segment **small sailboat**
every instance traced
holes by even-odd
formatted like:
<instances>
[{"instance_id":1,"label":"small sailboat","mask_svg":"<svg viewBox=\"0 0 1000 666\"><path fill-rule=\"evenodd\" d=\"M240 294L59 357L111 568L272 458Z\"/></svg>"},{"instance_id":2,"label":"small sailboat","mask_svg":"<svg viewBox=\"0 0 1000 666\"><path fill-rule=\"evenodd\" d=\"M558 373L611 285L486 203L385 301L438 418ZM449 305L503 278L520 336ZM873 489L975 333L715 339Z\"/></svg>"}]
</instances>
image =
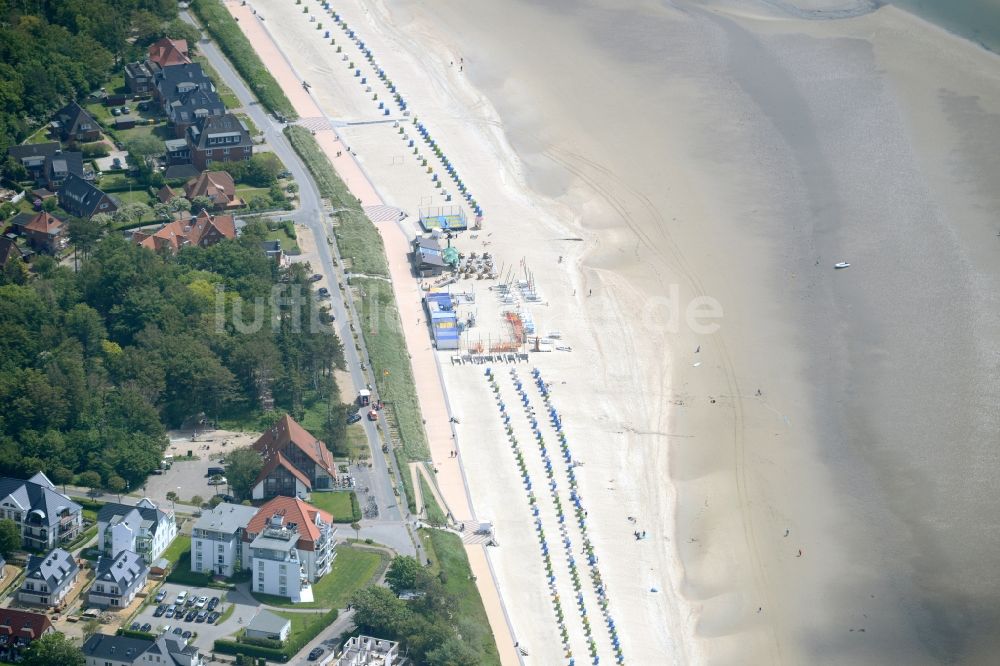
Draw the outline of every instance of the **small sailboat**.
<instances>
[{"instance_id":1,"label":"small sailboat","mask_svg":"<svg viewBox=\"0 0 1000 666\"><path fill-rule=\"evenodd\" d=\"M835 264L834 263L834 268L837 269L844 269L848 268L852 265L851 264L847 262L839 262Z\"/></svg>"}]
</instances>

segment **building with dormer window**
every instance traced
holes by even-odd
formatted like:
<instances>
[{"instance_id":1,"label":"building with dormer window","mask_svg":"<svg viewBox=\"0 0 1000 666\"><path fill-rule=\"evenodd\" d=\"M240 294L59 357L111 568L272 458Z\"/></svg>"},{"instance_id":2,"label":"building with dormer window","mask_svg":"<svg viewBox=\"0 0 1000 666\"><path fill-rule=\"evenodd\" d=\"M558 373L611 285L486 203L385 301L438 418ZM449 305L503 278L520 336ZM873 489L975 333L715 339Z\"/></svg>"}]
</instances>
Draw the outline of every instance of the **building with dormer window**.
<instances>
[{"instance_id":1,"label":"building with dormer window","mask_svg":"<svg viewBox=\"0 0 1000 666\"><path fill-rule=\"evenodd\" d=\"M0 519L11 519L21 531L23 547L35 550L46 551L62 543L70 541L80 533L82 526L82 507L57 491L51 481L43 473L39 472L26 481L7 477L0 477Z\"/></svg>"},{"instance_id":2,"label":"building with dormer window","mask_svg":"<svg viewBox=\"0 0 1000 666\"><path fill-rule=\"evenodd\" d=\"M80 569L78 564L70 553L60 548L56 548L44 556L31 556L26 569L25 578L18 592L18 601L27 604L59 608L75 582Z\"/></svg>"},{"instance_id":3,"label":"building with dormer window","mask_svg":"<svg viewBox=\"0 0 1000 666\"><path fill-rule=\"evenodd\" d=\"M176 521L173 512L159 509L156 504L147 498L143 498L135 506L113 503L105 504L98 513L98 548L102 554L114 557L123 551L130 551L140 554L148 565L158 559L177 535Z\"/></svg>"}]
</instances>

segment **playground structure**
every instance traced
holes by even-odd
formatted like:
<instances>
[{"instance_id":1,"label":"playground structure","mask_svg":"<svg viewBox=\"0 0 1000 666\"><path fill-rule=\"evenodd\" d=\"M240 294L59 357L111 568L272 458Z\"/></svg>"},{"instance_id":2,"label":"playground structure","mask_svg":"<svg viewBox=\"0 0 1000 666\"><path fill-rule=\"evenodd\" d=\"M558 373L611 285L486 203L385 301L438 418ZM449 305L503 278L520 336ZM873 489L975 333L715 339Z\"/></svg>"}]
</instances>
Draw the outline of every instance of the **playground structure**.
<instances>
[{"instance_id":1,"label":"playground structure","mask_svg":"<svg viewBox=\"0 0 1000 666\"><path fill-rule=\"evenodd\" d=\"M425 232L431 232L435 230L448 231L463 231L469 229L465 211L462 206L440 206L423 208L419 208L419 223Z\"/></svg>"}]
</instances>

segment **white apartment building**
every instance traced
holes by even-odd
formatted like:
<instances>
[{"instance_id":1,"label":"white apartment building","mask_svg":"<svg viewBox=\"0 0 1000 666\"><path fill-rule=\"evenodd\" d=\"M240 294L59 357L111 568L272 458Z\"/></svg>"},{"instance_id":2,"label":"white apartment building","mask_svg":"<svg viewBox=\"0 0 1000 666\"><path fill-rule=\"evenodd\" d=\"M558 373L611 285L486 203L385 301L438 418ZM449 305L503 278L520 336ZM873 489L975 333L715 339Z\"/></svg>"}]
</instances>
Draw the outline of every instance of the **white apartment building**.
<instances>
[{"instance_id":1,"label":"white apartment building","mask_svg":"<svg viewBox=\"0 0 1000 666\"><path fill-rule=\"evenodd\" d=\"M176 521L172 512L159 509L156 504L147 498L143 498L134 506L122 504L110 503L101 508L98 514L98 545L101 552L113 557L125 550L132 551L142 556L147 564L151 564L158 559L177 535Z\"/></svg>"},{"instance_id":2,"label":"white apartment building","mask_svg":"<svg viewBox=\"0 0 1000 666\"><path fill-rule=\"evenodd\" d=\"M257 508L227 503L221 503L213 509L204 512L195 524L192 532L191 567L193 571L214 575L229 577L244 566L242 560L242 539L244 531L257 512Z\"/></svg>"},{"instance_id":3,"label":"white apartment building","mask_svg":"<svg viewBox=\"0 0 1000 666\"><path fill-rule=\"evenodd\" d=\"M288 597L296 601L305 601L305 587L310 586L308 593L311 599L311 584L330 571L335 554L334 545L335 529L329 514L297 498L278 496L261 506L243 534L244 559L253 571L253 591ZM300 573L303 581L295 582Z\"/></svg>"}]
</instances>

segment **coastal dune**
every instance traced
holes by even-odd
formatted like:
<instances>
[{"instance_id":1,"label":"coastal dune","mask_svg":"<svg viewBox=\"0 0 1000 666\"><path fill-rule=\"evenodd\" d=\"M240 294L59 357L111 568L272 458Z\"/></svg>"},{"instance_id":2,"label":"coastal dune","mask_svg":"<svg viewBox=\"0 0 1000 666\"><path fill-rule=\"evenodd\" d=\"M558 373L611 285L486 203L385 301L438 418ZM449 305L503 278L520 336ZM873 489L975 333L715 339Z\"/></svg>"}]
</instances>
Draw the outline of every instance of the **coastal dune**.
<instances>
[{"instance_id":1,"label":"coastal dune","mask_svg":"<svg viewBox=\"0 0 1000 666\"><path fill-rule=\"evenodd\" d=\"M999 419L995 369L1000 326L998 258L1000 71L997 57L894 8L863 2L504 2L355 0L334 6L361 32L488 211L476 246L532 268L548 303L533 310L542 330L560 329L574 352L532 356L545 375L583 465L578 469L593 538L629 663L988 663L1000 645L997 607L1000 498L994 490ZM500 547L488 550L515 636L531 652L530 663L557 663L554 628L527 510L481 366L443 368L474 510L497 523ZM281 0L257 0L269 28L328 116L349 121L368 115L328 46ZM413 212L429 189L392 157L400 151L392 130L350 128L344 132L385 201ZM722 308L721 320L685 316L686 308L703 297ZM637 525L650 539L632 539Z\"/></svg>"}]
</instances>

